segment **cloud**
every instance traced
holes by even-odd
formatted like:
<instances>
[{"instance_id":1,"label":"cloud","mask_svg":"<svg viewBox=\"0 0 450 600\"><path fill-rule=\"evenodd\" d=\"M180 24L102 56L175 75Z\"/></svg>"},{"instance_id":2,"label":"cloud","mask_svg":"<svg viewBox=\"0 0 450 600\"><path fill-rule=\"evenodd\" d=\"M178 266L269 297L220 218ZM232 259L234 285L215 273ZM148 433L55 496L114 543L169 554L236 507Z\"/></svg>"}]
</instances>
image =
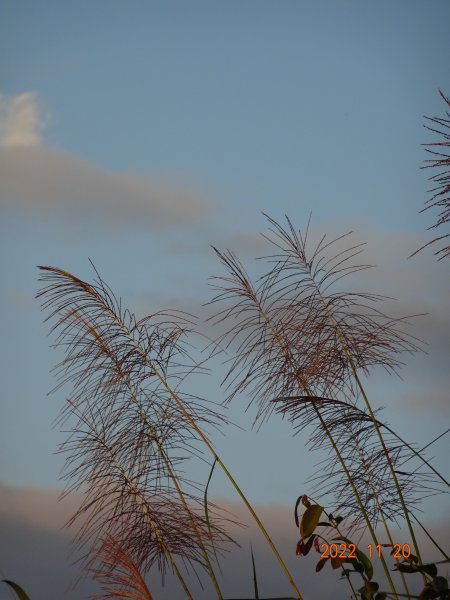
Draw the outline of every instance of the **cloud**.
<instances>
[{"instance_id":1,"label":"cloud","mask_svg":"<svg viewBox=\"0 0 450 600\"><path fill-rule=\"evenodd\" d=\"M31 91L13 96L0 95L0 179L2 183L0 194L0 210L45 220L56 218L64 222L91 224L97 227L121 228L126 225L137 224L154 229L189 224L211 212L213 204L205 190L189 177L175 174L165 175L140 175L123 172L109 172L65 151L49 148L43 145L42 132L46 123L36 94Z\"/></svg>"},{"instance_id":2,"label":"cloud","mask_svg":"<svg viewBox=\"0 0 450 600\"><path fill-rule=\"evenodd\" d=\"M0 483L0 531L3 539L0 548L0 562L3 576L18 582L34 600L62 597L72 600L88 596L98 590L90 579L82 580L80 586L71 592L70 587L77 575L77 568L70 557L70 541L68 533L59 528L69 518L81 497L75 493L59 503L57 491L28 487L12 487ZM291 595L291 589L278 565L259 532L252 527L245 529L233 529L232 534L243 547L226 554L222 563L223 573L217 572L225 597L252 597L253 587L251 568L250 540L253 544L260 591L263 597ZM292 525L291 506L256 506L258 513L265 523L306 598L328 597L332 592L337 600L348 598L346 588L332 576L315 578L311 560L300 563L294 552L298 534ZM147 579L151 592L160 600L181 600L185 597L176 579L169 574L163 588L157 572L152 572ZM202 590L192 574L186 580L196 600L208 600L214 596L214 590L207 586ZM220 501L220 505L234 514L242 521L249 522L248 511L236 502Z\"/></svg>"},{"instance_id":3,"label":"cloud","mask_svg":"<svg viewBox=\"0 0 450 600\"><path fill-rule=\"evenodd\" d=\"M419 388L405 394L400 397L401 407L408 410L420 411L428 415L432 412L444 418L448 418L450 410L450 397L448 379L443 378L440 380L433 379L432 385L419 385Z\"/></svg>"},{"instance_id":4,"label":"cloud","mask_svg":"<svg viewBox=\"0 0 450 600\"><path fill-rule=\"evenodd\" d=\"M111 172L99 169L87 161L66 152L45 147L9 147L0 149L0 178L2 185L0 196L0 208L7 213L21 213L29 217L45 220L56 218L65 223L90 223L96 227L122 228L128 225L138 225L154 229L163 227L180 226L191 223L205 216L212 211L213 205L205 191L188 176L139 175Z\"/></svg>"},{"instance_id":5,"label":"cloud","mask_svg":"<svg viewBox=\"0 0 450 600\"><path fill-rule=\"evenodd\" d=\"M45 124L39 105L36 94L32 92L25 92L14 96L6 96L0 93L0 146L9 147L35 146L40 145L42 141L41 134Z\"/></svg>"},{"instance_id":6,"label":"cloud","mask_svg":"<svg viewBox=\"0 0 450 600\"><path fill-rule=\"evenodd\" d=\"M34 600L63 597L69 599L86 598L97 590L90 580L82 580L74 592L67 588L77 574L77 567L71 564L69 538L67 532L59 530L60 525L70 516L81 499L76 493L59 503L57 491L29 487L25 488L8 486L0 483L0 528L2 543L0 547L0 561L3 577L15 580L20 583ZM292 590L262 536L253 525L245 529L237 529L232 532L241 546L226 555L222 563L222 573L217 573L225 597L232 598L252 597L253 591L250 546L251 541L255 557L259 589L262 597L292 596ZM305 599L312 599L332 597L341 600L349 597L348 589L337 573L327 567L318 575L313 568L319 559L313 550L307 557L295 557L295 551L298 535L292 516L292 506L259 504L254 507L280 551ZM185 597L176 580L168 574L165 588L161 586L159 575L156 571L148 576L149 587L158 600L180 600ZM443 543L450 533L450 524L447 518L423 523L439 543ZM215 500L219 505L233 513L241 522L251 523L248 511L237 502ZM425 560L439 560L439 554L426 537L418 528L417 533ZM186 579L196 600L205 600L214 597L214 591L207 587L201 590L194 576ZM406 540L405 532L395 531L395 542L403 544ZM380 565L374 560L376 576L380 576ZM415 579L409 583L420 585Z\"/></svg>"},{"instance_id":7,"label":"cloud","mask_svg":"<svg viewBox=\"0 0 450 600\"><path fill-rule=\"evenodd\" d=\"M219 250L228 249L232 250L241 259L252 259L256 256L267 254L267 242L260 233L246 231L234 233L230 232L227 236L223 234L223 220L219 223L213 224L208 230L208 237L210 238L191 240L187 242L180 241L175 243L167 244L165 249L169 254L178 255L201 256L205 257L214 255L210 246L212 245L218 248Z\"/></svg>"}]
</instances>

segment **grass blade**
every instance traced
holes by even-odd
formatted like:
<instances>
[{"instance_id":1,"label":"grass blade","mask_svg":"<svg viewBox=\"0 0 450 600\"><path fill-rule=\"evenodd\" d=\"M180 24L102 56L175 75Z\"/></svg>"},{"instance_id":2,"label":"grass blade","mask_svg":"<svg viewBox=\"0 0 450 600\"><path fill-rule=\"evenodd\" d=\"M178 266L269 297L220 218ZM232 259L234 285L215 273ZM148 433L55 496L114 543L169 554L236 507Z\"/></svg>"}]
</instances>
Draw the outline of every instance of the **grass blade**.
<instances>
[{"instance_id":1,"label":"grass blade","mask_svg":"<svg viewBox=\"0 0 450 600\"><path fill-rule=\"evenodd\" d=\"M15 592L19 600L30 600L29 596L26 593L19 585L14 582L10 580L1 580L5 583L11 587Z\"/></svg>"},{"instance_id":2,"label":"grass blade","mask_svg":"<svg viewBox=\"0 0 450 600\"><path fill-rule=\"evenodd\" d=\"M255 596L255 600L259 600L259 596L257 578L255 564L253 550L251 546L252 567L253 573L254 588Z\"/></svg>"}]
</instances>

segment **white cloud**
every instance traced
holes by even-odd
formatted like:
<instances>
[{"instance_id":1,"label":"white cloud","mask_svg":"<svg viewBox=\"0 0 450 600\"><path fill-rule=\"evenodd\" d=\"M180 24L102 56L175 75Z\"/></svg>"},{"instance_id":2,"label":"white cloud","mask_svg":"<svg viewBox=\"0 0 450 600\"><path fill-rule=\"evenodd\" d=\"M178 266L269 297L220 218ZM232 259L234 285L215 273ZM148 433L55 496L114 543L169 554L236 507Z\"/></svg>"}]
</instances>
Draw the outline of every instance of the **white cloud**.
<instances>
[{"instance_id":1,"label":"white cloud","mask_svg":"<svg viewBox=\"0 0 450 600\"><path fill-rule=\"evenodd\" d=\"M41 133L44 127L44 121L35 92L25 92L14 96L7 96L0 93L0 146L8 147L27 146L36 146L42 143Z\"/></svg>"},{"instance_id":2,"label":"white cloud","mask_svg":"<svg viewBox=\"0 0 450 600\"><path fill-rule=\"evenodd\" d=\"M156 175L140 175L121 172L109 172L98 168L89 162L67 152L43 146L42 132L46 123L35 92L25 92L14 96L0 95L0 179L2 183L0 194L0 210L46 219L56 217L66 221L92 223L96 228L101 225L118 229L126 224L141 224L152 229L189 223L210 212L212 205L204 190L189 177L172 174L168 176Z\"/></svg>"}]
</instances>

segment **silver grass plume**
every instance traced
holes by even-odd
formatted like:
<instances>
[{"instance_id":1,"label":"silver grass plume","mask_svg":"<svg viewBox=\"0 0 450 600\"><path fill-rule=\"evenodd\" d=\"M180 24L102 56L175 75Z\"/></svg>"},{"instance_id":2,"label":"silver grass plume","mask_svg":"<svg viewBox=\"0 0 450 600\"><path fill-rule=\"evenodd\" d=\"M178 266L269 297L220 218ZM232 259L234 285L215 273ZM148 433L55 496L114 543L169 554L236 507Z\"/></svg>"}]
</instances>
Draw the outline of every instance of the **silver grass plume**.
<instances>
[{"instance_id":1,"label":"silver grass plume","mask_svg":"<svg viewBox=\"0 0 450 600\"><path fill-rule=\"evenodd\" d=\"M113 541L143 575L156 565L163 577L168 566L177 573L183 583L177 560L193 567L210 568L208 554L232 541L223 528L227 521L210 505L210 522L206 521L198 485L184 477L180 468L190 454L200 454L195 433L187 422L186 410L197 423L215 427L226 420L211 403L206 404L201 398L182 393L179 388L188 374L203 370L189 358L188 335L193 331L193 320L188 314L161 312L137 321L132 313L125 309L98 274L92 285L59 268L41 266L43 288L37 294L57 336L55 345L64 349L64 359L55 367L58 383L55 389L71 386L71 392L60 417L60 424L68 423L70 435L59 449L67 455L64 477L67 481L66 493L81 489L85 493L83 502L68 524L80 523L74 544L85 552L85 565L89 565L104 548L104 539Z\"/></svg>"},{"instance_id":2,"label":"silver grass plume","mask_svg":"<svg viewBox=\"0 0 450 600\"><path fill-rule=\"evenodd\" d=\"M255 423L267 420L274 410L287 416L297 429L312 428L310 447L329 449L328 458L320 466L315 489L324 497L330 494L345 516L352 515L356 525L362 524L361 503L356 502L350 479L356 487L368 517L375 526L380 516L393 520L402 513L396 486L390 476L385 452L380 445L372 417L360 402L359 374L367 375L376 367L382 367L390 373L396 373L401 365L400 353L413 353L420 350L418 340L404 331L407 319L387 316L377 307L385 298L379 294L341 291L344 278L371 267L364 264L355 264L353 259L362 251L362 244L350 244L342 250L342 242L347 242L349 233L329 241L325 235L309 250L308 229L305 234L296 231L288 217L286 229L268 216L271 228L268 240L276 249L276 253L263 258L270 268L254 285L234 252L214 250L226 270L226 274L213 278L212 287L217 293L210 303L223 305L213 320L228 327L217 343L226 349L232 347L233 356L224 382L227 386L229 401L244 391L257 406ZM420 472L398 474L399 483L409 506L417 500L419 488L422 494L434 493L429 476ZM394 436L387 434L384 441L394 467L407 457L406 448ZM342 468L343 463L348 471L347 478Z\"/></svg>"}]
</instances>

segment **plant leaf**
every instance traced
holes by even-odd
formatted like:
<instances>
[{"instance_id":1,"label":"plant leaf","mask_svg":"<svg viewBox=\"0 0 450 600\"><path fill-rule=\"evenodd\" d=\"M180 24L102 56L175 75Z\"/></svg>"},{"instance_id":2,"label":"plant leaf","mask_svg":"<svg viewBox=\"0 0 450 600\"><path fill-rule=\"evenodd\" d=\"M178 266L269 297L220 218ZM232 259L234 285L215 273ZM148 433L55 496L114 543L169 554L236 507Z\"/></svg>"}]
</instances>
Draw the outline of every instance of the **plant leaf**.
<instances>
[{"instance_id":1,"label":"plant leaf","mask_svg":"<svg viewBox=\"0 0 450 600\"><path fill-rule=\"evenodd\" d=\"M331 565L333 570L337 569L342 565L345 560L345 558L342 558L338 556L336 557L331 558Z\"/></svg>"},{"instance_id":2,"label":"plant leaf","mask_svg":"<svg viewBox=\"0 0 450 600\"><path fill-rule=\"evenodd\" d=\"M365 586L362 586L358 591L360 592L361 598L363 600L372 600L372 596Z\"/></svg>"},{"instance_id":3,"label":"plant leaf","mask_svg":"<svg viewBox=\"0 0 450 600\"><path fill-rule=\"evenodd\" d=\"M303 539L313 533L320 519L323 509L320 505L310 505L306 510L303 515L300 526L300 534Z\"/></svg>"},{"instance_id":4,"label":"plant leaf","mask_svg":"<svg viewBox=\"0 0 450 600\"><path fill-rule=\"evenodd\" d=\"M366 588L372 595L377 592L379 588L379 584L376 582L368 581L364 583Z\"/></svg>"},{"instance_id":5,"label":"plant leaf","mask_svg":"<svg viewBox=\"0 0 450 600\"><path fill-rule=\"evenodd\" d=\"M417 566L415 565L411 565L403 563L398 564L394 565L394 570L397 570L404 573L417 573Z\"/></svg>"},{"instance_id":6,"label":"plant leaf","mask_svg":"<svg viewBox=\"0 0 450 600\"><path fill-rule=\"evenodd\" d=\"M437 574L437 569L436 565L431 563L432 564L429 564L417 565L416 569L420 572L423 572L429 575L434 578Z\"/></svg>"},{"instance_id":7,"label":"plant leaf","mask_svg":"<svg viewBox=\"0 0 450 600\"><path fill-rule=\"evenodd\" d=\"M8 585L15 591L17 596L19 600L30 600L29 596L26 593L19 585L12 581L4 579L5 580L1 580Z\"/></svg>"},{"instance_id":8,"label":"plant leaf","mask_svg":"<svg viewBox=\"0 0 450 600\"><path fill-rule=\"evenodd\" d=\"M294 515L296 527L299 527L298 511L298 507L300 503L302 500L303 496L299 496L296 502L294 511Z\"/></svg>"},{"instance_id":9,"label":"plant leaf","mask_svg":"<svg viewBox=\"0 0 450 600\"><path fill-rule=\"evenodd\" d=\"M316 538L316 535L311 535L307 541L304 545L303 550L303 555L306 556L310 551L312 547L313 543Z\"/></svg>"},{"instance_id":10,"label":"plant leaf","mask_svg":"<svg viewBox=\"0 0 450 600\"><path fill-rule=\"evenodd\" d=\"M330 558L328 557L324 557L320 559L315 568L316 572L320 572L328 559Z\"/></svg>"},{"instance_id":11,"label":"plant leaf","mask_svg":"<svg viewBox=\"0 0 450 600\"><path fill-rule=\"evenodd\" d=\"M309 508L311 506L311 502L308 499L307 495L303 495L301 498L302 504L307 508Z\"/></svg>"},{"instance_id":12,"label":"plant leaf","mask_svg":"<svg viewBox=\"0 0 450 600\"><path fill-rule=\"evenodd\" d=\"M217 458L215 458L205 487L204 496L204 507L205 517L211 542L211 543L216 560L220 567L218 559L216 550L210 521L209 517L208 500L208 490L209 486L213 473L215 467L217 462Z\"/></svg>"},{"instance_id":13,"label":"plant leaf","mask_svg":"<svg viewBox=\"0 0 450 600\"><path fill-rule=\"evenodd\" d=\"M255 600L259 600L259 596L257 578L255 564L253 550L251 546L252 567L253 571L254 588L255 596Z\"/></svg>"},{"instance_id":14,"label":"plant leaf","mask_svg":"<svg viewBox=\"0 0 450 600\"><path fill-rule=\"evenodd\" d=\"M356 553L356 554L360 563L361 563L363 567L367 577L370 581L373 575L373 567L372 563L369 559L363 552L358 549L357 548Z\"/></svg>"}]
</instances>

